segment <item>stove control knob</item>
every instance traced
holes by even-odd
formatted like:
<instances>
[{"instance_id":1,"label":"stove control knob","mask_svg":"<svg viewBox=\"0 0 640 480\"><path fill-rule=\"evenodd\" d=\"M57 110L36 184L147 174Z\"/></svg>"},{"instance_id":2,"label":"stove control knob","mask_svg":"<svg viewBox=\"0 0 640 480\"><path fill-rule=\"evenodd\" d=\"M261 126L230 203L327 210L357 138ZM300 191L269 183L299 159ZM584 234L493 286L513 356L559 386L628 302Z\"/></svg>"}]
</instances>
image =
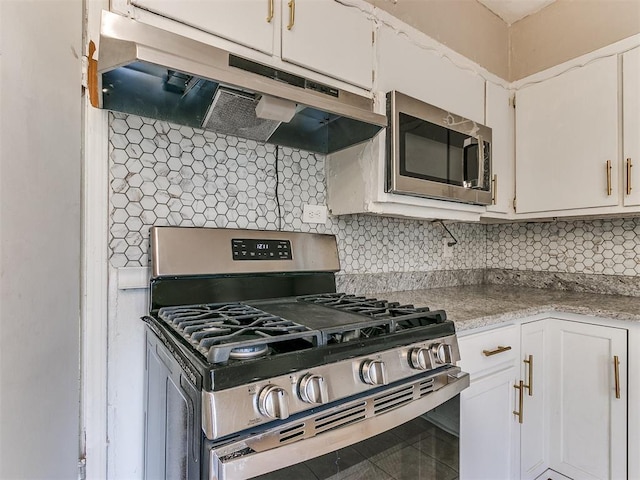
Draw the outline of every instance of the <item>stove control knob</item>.
<instances>
[{"instance_id":1,"label":"stove control knob","mask_svg":"<svg viewBox=\"0 0 640 480\"><path fill-rule=\"evenodd\" d=\"M313 374L305 374L299 382L299 395L301 400L307 403L316 404L323 404L328 402L328 393L327 384L322 376Z\"/></svg>"},{"instance_id":2,"label":"stove control knob","mask_svg":"<svg viewBox=\"0 0 640 480\"><path fill-rule=\"evenodd\" d=\"M420 370L428 370L433 368L432 362L429 353L429 349L425 348L415 348L410 351L409 358L409 363L412 368Z\"/></svg>"},{"instance_id":3,"label":"stove control knob","mask_svg":"<svg viewBox=\"0 0 640 480\"><path fill-rule=\"evenodd\" d=\"M385 366L384 362L377 360L366 360L361 364L360 371L362 382L372 385L384 385L388 384Z\"/></svg>"},{"instance_id":4,"label":"stove control knob","mask_svg":"<svg viewBox=\"0 0 640 480\"><path fill-rule=\"evenodd\" d=\"M275 419L285 419L289 417L288 394L284 388L273 385L268 385L261 390L258 397L258 408L261 414L264 416Z\"/></svg>"},{"instance_id":5,"label":"stove control knob","mask_svg":"<svg viewBox=\"0 0 640 480\"><path fill-rule=\"evenodd\" d=\"M451 345L444 343L438 343L430 346L432 354L438 363L443 364L449 364L453 363L453 357Z\"/></svg>"}]
</instances>

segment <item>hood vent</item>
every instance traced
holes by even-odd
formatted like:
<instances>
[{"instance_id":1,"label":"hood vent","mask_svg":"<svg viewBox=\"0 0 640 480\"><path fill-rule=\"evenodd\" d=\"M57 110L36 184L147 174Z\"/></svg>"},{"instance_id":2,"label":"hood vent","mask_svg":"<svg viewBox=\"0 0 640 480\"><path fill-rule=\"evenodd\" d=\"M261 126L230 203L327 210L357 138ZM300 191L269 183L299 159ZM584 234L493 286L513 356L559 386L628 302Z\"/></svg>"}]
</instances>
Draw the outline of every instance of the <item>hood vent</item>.
<instances>
[{"instance_id":1,"label":"hood vent","mask_svg":"<svg viewBox=\"0 0 640 480\"><path fill-rule=\"evenodd\" d=\"M96 75L89 80L95 84L99 93L95 106L111 110L153 118L250 139L322 153L331 153L372 138L387 124L386 116L374 113L372 99L358 95L239 57L223 50L108 12L103 13Z\"/></svg>"}]
</instances>

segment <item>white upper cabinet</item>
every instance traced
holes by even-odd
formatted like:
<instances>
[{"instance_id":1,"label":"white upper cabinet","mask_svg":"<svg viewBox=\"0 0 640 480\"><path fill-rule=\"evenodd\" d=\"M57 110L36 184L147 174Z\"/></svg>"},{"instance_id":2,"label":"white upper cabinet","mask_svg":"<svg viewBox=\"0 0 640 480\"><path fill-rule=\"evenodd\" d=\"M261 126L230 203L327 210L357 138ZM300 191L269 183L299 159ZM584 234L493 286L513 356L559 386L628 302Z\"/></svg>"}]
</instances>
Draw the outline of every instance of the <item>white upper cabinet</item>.
<instances>
[{"instance_id":1,"label":"white upper cabinet","mask_svg":"<svg viewBox=\"0 0 640 480\"><path fill-rule=\"evenodd\" d=\"M484 94L485 82L483 78L469 69L460 68L436 51L425 47L407 35L400 35L395 31L383 26L378 30L377 49L378 66L376 76L375 89L385 93L393 89L442 109L484 124Z\"/></svg>"},{"instance_id":2,"label":"white upper cabinet","mask_svg":"<svg viewBox=\"0 0 640 480\"><path fill-rule=\"evenodd\" d=\"M495 213L504 214L513 213L513 201L515 193L514 128L514 111L511 101L511 93L508 89L487 81L486 92L486 125L492 129L492 183L493 203L487 207L488 217Z\"/></svg>"},{"instance_id":3,"label":"white upper cabinet","mask_svg":"<svg viewBox=\"0 0 640 480\"><path fill-rule=\"evenodd\" d=\"M368 89L372 87L373 69L373 21L357 9L348 7L332 0L282 0L282 60L301 66Z\"/></svg>"},{"instance_id":4,"label":"white upper cabinet","mask_svg":"<svg viewBox=\"0 0 640 480\"><path fill-rule=\"evenodd\" d=\"M204 31L271 55L274 53L275 26L280 20L280 10L276 9L275 0L191 0L187 2L172 0L131 0L132 5L169 18Z\"/></svg>"},{"instance_id":5,"label":"white upper cabinet","mask_svg":"<svg viewBox=\"0 0 640 480\"><path fill-rule=\"evenodd\" d=\"M614 206L618 204L619 192L619 160L618 58L614 55L591 62L583 67L573 69L552 78L520 88L517 93L516 104L516 189L517 198L516 213L544 212Z\"/></svg>"},{"instance_id":6,"label":"white upper cabinet","mask_svg":"<svg viewBox=\"0 0 640 480\"><path fill-rule=\"evenodd\" d=\"M624 206L640 206L640 46L623 54L623 135L624 201Z\"/></svg>"},{"instance_id":7,"label":"white upper cabinet","mask_svg":"<svg viewBox=\"0 0 640 480\"><path fill-rule=\"evenodd\" d=\"M130 0L131 5L220 37L307 69L368 89L372 87L373 67L373 21L357 9L348 7L332 0L191 0L187 2L175 0ZM116 0L116 6L124 0Z\"/></svg>"}]
</instances>

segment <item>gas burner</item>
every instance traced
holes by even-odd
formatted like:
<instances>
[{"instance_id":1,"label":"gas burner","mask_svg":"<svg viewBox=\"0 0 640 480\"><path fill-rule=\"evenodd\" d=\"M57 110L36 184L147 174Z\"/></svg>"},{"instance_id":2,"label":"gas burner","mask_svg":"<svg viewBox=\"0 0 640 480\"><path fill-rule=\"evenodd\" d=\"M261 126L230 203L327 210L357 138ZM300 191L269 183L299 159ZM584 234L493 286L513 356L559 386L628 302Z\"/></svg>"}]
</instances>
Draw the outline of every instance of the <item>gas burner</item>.
<instances>
[{"instance_id":1,"label":"gas burner","mask_svg":"<svg viewBox=\"0 0 640 480\"><path fill-rule=\"evenodd\" d=\"M375 319L395 319L396 323L393 329L403 329L435 323L440 323L446 320L446 314L442 311L432 311L427 307L415 307L411 305L402 305L397 302L390 302L366 297L340 293L331 293L327 294L313 295L298 297L299 301L317 304L341 310L359 314Z\"/></svg>"},{"instance_id":2,"label":"gas burner","mask_svg":"<svg viewBox=\"0 0 640 480\"><path fill-rule=\"evenodd\" d=\"M219 363L231 360L245 360L265 356L269 351L269 345L276 342L281 343L301 338L313 345L319 344L319 334L304 326L258 309L249 305L238 303L223 303L169 307L161 308L157 315L185 339L211 363ZM303 341L302 347L298 344L297 349L307 346Z\"/></svg>"},{"instance_id":3,"label":"gas burner","mask_svg":"<svg viewBox=\"0 0 640 480\"><path fill-rule=\"evenodd\" d=\"M265 356L269 353L269 348L267 344L257 344L253 345L250 345L239 347L232 348L229 354L229 358L233 360L243 360L256 358L260 357Z\"/></svg>"}]
</instances>

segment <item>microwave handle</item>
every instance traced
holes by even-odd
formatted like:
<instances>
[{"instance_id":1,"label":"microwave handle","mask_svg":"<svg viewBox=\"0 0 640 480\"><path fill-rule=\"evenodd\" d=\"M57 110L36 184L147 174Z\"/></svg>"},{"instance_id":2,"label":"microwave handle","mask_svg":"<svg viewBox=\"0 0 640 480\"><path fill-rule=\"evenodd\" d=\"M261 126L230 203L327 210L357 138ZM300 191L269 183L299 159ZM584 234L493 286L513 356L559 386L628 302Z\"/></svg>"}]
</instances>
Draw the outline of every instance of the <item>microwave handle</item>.
<instances>
[{"instance_id":1,"label":"microwave handle","mask_svg":"<svg viewBox=\"0 0 640 480\"><path fill-rule=\"evenodd\" d=\"M485 165L485 161L484 142L481 135L477 137L478 144L478 171L477 188L482 189L485 187L484 182L485 177L484 175Z\"/></svg>"},{"instance_id":2,"label":"microwave handle","mask_svg":"<svg viewBox=\"0 0 640 480\"><path fill-rule=\"evenodd\" d=\"M484 155L484 143L481 136L476 137L478 138L470 137L465 140L463 148L463 176L466 171L465 167L468 159L468 150L476 146L477 146L478 157L477 159L478 171L477 178L468 179L467 177L463 178L463 183L466 188L484 188L484 164L485 160Z\"/></svg>"}]
</instances>

